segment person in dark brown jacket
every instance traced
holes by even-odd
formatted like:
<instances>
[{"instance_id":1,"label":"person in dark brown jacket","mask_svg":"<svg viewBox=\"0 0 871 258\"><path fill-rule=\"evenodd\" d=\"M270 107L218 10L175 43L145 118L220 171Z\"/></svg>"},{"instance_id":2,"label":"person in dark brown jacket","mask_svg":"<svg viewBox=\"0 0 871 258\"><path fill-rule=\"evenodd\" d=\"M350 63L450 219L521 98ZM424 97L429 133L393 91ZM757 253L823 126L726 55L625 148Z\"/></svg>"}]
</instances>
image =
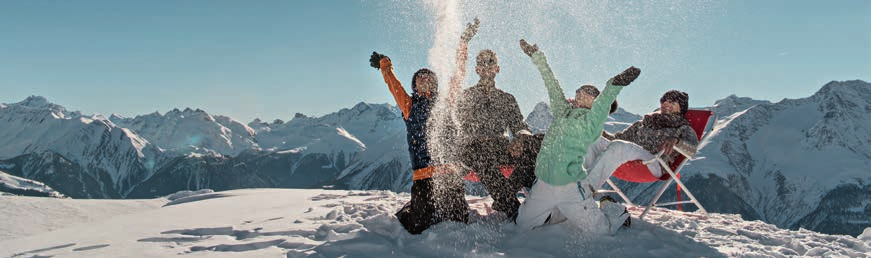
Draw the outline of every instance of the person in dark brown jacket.
<instances>
[{"instance_id":1,"label":"person in dark brown jacket","mask_svg":"<svg viewBox=\"0 0 871 258\"><path fill-rule=\"evenodd\" d=\"M520 204L516 196L519 187L501 174L499 166L509 161L507 150L509 139L505 134L508 129L512 135L517 135L523 130L530 131L524 120L518 105L513 95L496 88L495 76L500 72L497 54L491 50L481 50L476 58L476 72L480 77L477 84L463 91L462 97L458 106L458 114L462 132L461 157L463 163L472 168L476 173L487 191L494 200L492 208L502 213L512 220L516 215Z\"/></svg>"}]
</instances>

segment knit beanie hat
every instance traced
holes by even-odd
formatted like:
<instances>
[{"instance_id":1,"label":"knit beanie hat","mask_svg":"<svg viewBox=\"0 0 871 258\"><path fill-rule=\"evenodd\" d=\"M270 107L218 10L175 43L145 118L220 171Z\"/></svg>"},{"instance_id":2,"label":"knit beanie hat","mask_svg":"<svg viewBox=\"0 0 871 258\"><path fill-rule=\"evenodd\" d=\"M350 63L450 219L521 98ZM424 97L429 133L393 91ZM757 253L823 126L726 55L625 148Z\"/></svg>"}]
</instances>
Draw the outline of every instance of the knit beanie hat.
<instances>
[{"instance_id":1,"label":"knit beanie hat","mask_svg":"<svg viewBox=\"0 0 871 258\"><path fill-rule=\"evenodd\" d=\"M688 93L676 90L670 90L663 95L660 99L660 104L666 101L673 101L679 104L681 114L685 116L688 109Z\"/></svg>"}]
</instances>

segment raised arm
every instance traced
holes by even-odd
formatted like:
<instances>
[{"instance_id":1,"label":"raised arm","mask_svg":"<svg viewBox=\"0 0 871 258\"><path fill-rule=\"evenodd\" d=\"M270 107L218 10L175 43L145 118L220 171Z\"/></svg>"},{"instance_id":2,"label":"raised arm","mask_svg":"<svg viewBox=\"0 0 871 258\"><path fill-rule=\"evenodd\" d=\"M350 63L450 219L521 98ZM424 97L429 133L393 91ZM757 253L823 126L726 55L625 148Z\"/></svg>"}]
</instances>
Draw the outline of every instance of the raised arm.
<instances>
[{"instance_id":1,"label":"raised arm","mask_svg":"<svg viewBox=\"0 0 871 258\"><path fill-rule=\"evenodd\" d=\"M521 48L526 55L530 56L533 62L538 69L544 81L549 97L551 110L554 116L559 116L559 114L563 114L568 111L570 107L567 101L563 90L548 64L544 53L539 50L537 45L531 45L521 38L520 43Z\"/></svg>"},{"instance_id":2,"label":"raised arm","mask_svg":"<svg viewBox=\"0 0 871 258\"><path fill-rule=\"evenodd\" d=\"M462 84L465 78L466 72L466 64L468 57L468 44L472 38L476 35L480 22L478 18L475 18L473 23L468 23L465 31L461 36L456 56L456 71L453 73L449 82L448 89L447 99L449 107L454 108L461 92L462 88Z\"/></svg>"},{"instance_id":3,"label":"raised arm","mask_svg":"<svg viewBox=\"0 0 871 258\"><path fill-rule=\"evenodd\" d=\"M370 65L376 69L380 69L385 82L387 85L390 92L393 96L397 104L403 115L404 119L408 119L412 105L410 95L406 92L394 73L391 60L387 57L376 52L374 52L370 58Z\"/></svg>"},{"instance_id":4,"label":"raised arm","mask_svg":"<svg viewBox=\"0 0 871 258\"><path fill-rule=\"evenodd\" d=\"M615 100L617 96L624 87L629 85L633 81L640 75L640 69L633 66L631 66L616 76L608 80L604 89L594 101L589 115L584 118L590 122L586 124L598 125L600 127L602 126L607 118L611 103ZM601 134L601 128L594 133Z\"/></svg>"}]
</instances>

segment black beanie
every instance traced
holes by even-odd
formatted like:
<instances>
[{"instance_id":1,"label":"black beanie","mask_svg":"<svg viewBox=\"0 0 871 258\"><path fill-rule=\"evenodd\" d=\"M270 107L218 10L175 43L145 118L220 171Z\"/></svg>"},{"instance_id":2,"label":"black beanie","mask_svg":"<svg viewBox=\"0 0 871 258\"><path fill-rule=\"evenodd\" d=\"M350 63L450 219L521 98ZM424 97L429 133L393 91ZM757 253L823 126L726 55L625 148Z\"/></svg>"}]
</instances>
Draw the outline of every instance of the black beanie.
<instances>
[{"instance_id":1,"label":"black beanie","mask_svg":"<svg viewBox=\"0 0 871 258\"><path fill-rule=\"evenodd\" d=\"M660 99L660 103L670 100L675 102L679 104L681 114L685 116L688 109L688 93L676 90L670 90L663 95Z\"/></svg>"}]
</instances>

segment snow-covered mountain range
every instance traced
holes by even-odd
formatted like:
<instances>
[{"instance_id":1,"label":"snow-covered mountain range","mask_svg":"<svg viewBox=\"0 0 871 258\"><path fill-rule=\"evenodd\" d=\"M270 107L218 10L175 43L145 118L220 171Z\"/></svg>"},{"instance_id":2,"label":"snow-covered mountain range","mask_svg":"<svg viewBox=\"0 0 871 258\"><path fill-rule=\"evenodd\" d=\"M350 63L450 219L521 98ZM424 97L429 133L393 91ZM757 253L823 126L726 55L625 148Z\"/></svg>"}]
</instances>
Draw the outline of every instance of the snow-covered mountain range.
<instances>
[{"instance_id":1,"label":"snow-covered mountain range","mask_svg":"<svg viewBox=\"0 0 871 258\"><path fill-rule=\"evenodd\" d=\"M149 198L170 194L180 190L258 188L263 187L409 190L411 180L404 124L396 108L386 104L360 104L320 117L297 114L287 122L277 120L269 124L258 120L244 124L227 117L209 114L202 110L173 110L163 115L156 113L130 118L113 115L108 117L70 112L42 97L35 96L18 103L0 104L0 168L11 175L43 182L60 192L74 198ZM733 96L717 101L711 108L717 116L699 153L700 159L690 162L683 172L684 180L710 212L741 214L747 220L759 219L786 228L805 228L823 232L856 235L871 224L871 189L868 185L871 162L871 120L868 116L871 84L863 81L830 82L811 97L800 99L786 99L776 103ZM538 104L526 120L534 130L545 131L550 120L547 105ZM642 117L621 109L608 120L606 131L617 131ZM652 195L653 185L622 184L633 199Z\"/></svg>"},{"instance_id":2,"label":"snow-covered mountain range","mask_svg":"<svg viewBox=\"0 0 871 258\"><path fill-rule=\"evenodd\" d=\"M317 119L298 114L286 123L265 124L252 122L254 128L224 116L212 115L200 109L173 110L163 115L156 113L130 118L120 116L84 115L79 112L69 112L62 106L51 103L44 97L32 96L20 102L0 105L0 164L9 174L43 182L74 198L148 198L185 190L208 188L218 190L271 187L300 188L385 189L407 192L411 181L410 174L403 172L409 167L404 135L404 125L396 108L385 104L360 104Z\"/></svg>"},{"instance_id":3,"label":"snow-covered mountain range","mask_svg":"<svg viewBox=\"0 0 871 258\"><path fill-rule=\"evenodd\" d=\"M688 186L702 196L700 200L707 209L725 213L739 213L746 219L758 219L786 228L805 228L827 233L857 235L866 227L871 226L871 138L871 83L857 81L829 82L811 97L800 99L787 99L774 103L732 97L716 102L713 108L718 118L697 156L705 158L690 162L684 171Z\"/></svg>"}]
</instances>

